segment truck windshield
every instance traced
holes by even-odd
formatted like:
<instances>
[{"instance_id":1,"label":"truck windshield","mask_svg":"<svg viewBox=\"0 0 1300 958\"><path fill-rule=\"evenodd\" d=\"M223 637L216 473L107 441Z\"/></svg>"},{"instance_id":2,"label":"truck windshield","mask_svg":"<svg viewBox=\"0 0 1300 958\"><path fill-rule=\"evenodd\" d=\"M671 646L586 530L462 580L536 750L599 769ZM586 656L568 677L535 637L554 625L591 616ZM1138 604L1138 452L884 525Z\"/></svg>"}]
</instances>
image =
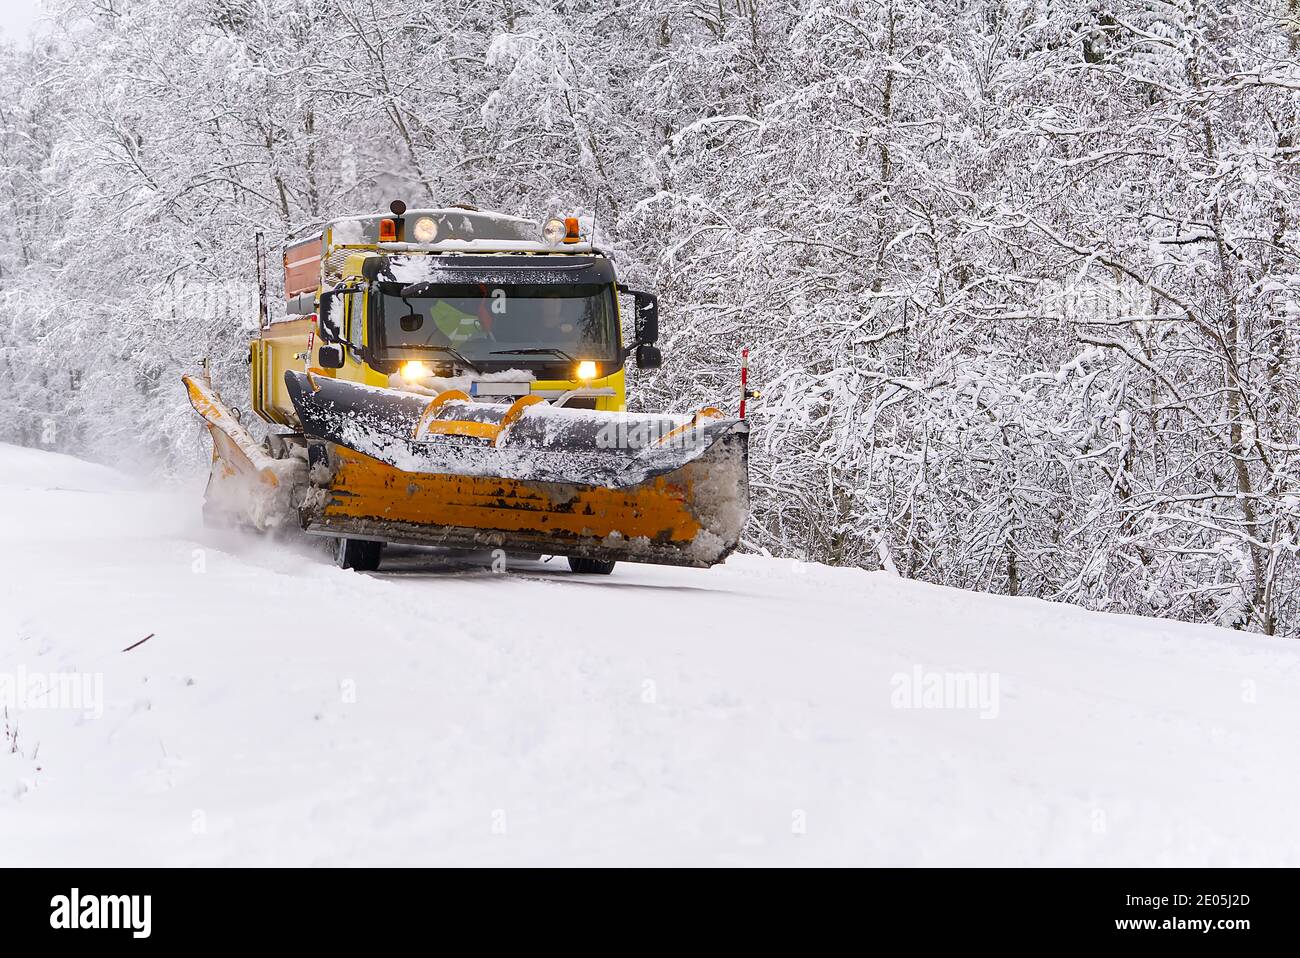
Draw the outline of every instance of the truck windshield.
<instances>
[{"instance_id":1,"label":"truck windshield","mask_svg":"<svg viewBox=\"0 0 1300 958\"><path fill-rule=\"evenodd\" d=\"M531 351L553 349L576 359L617 360L619 345L611 287L599 284L494 285L490 284L443 285L425 289L420 296L402 296L403 283L381 283L376 338L380 356L391 359L415 358L433 351L431 347L452 346L467 358L516 365L526 360L555 362L555 356Z\"/></svg>"}]
</instances>

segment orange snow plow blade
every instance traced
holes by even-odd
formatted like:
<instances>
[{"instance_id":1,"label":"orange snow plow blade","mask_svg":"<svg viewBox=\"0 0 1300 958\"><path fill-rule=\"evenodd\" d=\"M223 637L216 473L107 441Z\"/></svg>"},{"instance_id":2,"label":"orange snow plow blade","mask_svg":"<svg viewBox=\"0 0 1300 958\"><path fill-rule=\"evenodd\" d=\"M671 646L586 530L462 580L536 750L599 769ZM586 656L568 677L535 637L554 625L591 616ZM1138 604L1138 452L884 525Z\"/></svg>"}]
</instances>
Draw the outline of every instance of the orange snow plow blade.
<instances>
[{"instance_id":1,"label":"orange snow plow blade","mask_svg":"<svg viewBox=\"0 0 1300 958\"><path fill-rule=\"evenodd\" d=\"M207 376L182 376L191 403L205 422L213 442L212 465L204 501L204 517L210 524L246 526L264 530L281 525L292 512L290 503L295 487L305 482L305 465L299 460L276 460L267 455L222 400Z\"/></svg>"},{"instance_id":2,"label":"orange snow plow blade","mask_svg":"<svg viewBox=\"0 0 1300 958\"><path fill-rule=\"evenodd\" d=\"M711 411L694 417L655 417L560 409L538 401L509 404L473 403L459 393L423 397L289 372L286 379L309 440L316 440L310 488L298 512L302 525L309 533L423 545L702 567L723 561L735 548L748 515L747 426ZM642 439L627 439L640 428Z\"/></svg>"},{"instance_id":3,"label":"orange snow plow blade","mask_svg":"<svg viewBox=\"0 0 1300 958\"><path fill-rule=\"evenodd\" d=\"M333 477L327 489L309 497L302 510L303 525L311 532L416 544L576 556L599 559L707 567L720 561L736 547L744 511L732 521L701 513L696 504L703 489L719 482L716 461L696 460L676 471L625 489L444 474L409 473L345 447L333 448Z\"/></svg>"}]
</instances>

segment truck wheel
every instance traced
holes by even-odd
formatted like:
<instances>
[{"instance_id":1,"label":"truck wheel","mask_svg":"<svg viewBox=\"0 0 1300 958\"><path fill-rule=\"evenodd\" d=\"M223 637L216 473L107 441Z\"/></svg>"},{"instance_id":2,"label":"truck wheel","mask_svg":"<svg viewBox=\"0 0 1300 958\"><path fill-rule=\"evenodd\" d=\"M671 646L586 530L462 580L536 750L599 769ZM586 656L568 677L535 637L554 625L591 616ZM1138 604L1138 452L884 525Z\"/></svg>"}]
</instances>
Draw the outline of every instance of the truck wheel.
<instances>
[{"instance_id":1,"label":"truck wheel","mask_svg":"<svg viewBox=\"0 0 1300 958\"><path fill-rule=\"evenodd\" d=\"M379 569L384 542L343 538L336 539L335 559L336 565L341 568L359 571L374 571Z\"/></svg>"},{"instance_id":2,"label":"truck wheel","mask_svg":"<svg viewBox=\"0 0 1300 958\"><path fill-rule=\"evenodd\" d=\"M606 575L610 574L614 568L616 563L612 560L608 561L595 559L575 557L568 557L568 563L572 572L576 573Z\"/></svg>"}]
</instances>

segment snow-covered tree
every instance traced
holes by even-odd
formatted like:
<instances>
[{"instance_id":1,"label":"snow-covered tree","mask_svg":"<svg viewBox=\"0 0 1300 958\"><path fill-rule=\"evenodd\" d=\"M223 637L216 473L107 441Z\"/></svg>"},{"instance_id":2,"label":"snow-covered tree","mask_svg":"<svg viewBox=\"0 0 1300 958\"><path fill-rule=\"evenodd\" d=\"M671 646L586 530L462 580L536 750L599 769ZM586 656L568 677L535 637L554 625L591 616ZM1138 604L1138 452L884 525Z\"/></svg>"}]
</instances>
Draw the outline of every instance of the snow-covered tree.
<instances>
[{"instance_id":1,"label":"snow-covered tree","mask_svg":"<svg viewBox=\"0 0 1300 958\"><path fill-rule=\"evenodd\" d=\"M11 94L0 111L0 439L187 470L201 460L205 441L181 394L177 376L207 356L228 393L238 394L253 311L253 239L260 230L271 248L335 215L388 204L467 201L513 213L597 212L601 245L617 254L623 277L662 292L664 370L633 374L636 402L649 409L736 403L739 350L749 346L762 399L753 406L751 549L880 569L948 584L1297 635L1297 523L1300 519L1300 225L1300 11L1295 0L966 0L950 3L885 0L470 0L455 4L360 0L54 0L55 26L34 43L0 48L0 77Z\"/></svg>"}]
</instances>

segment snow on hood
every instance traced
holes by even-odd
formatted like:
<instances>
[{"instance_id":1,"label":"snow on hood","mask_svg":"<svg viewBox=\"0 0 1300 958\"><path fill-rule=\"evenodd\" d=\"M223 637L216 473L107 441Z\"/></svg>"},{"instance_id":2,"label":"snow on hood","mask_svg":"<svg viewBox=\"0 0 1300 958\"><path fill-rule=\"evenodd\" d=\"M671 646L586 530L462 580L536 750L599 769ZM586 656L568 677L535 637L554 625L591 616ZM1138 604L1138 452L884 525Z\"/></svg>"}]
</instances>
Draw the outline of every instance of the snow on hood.
<instances>
[{"instance_id":1,"label":"snow on hood","mask_svg":"<svg viewBox=\"0 0 1300 958\"><path fill-rule=\"evenodd\" d=\"M388 387L399 391L431 396L435 396L450 390L459 390L466 393L470 392L472 384L476 382L536 382L536 375L529 370L515 369L450 377L427 376L409 382L399 373L390 374L388 378Z\"/></svg>"}]
</instances>

